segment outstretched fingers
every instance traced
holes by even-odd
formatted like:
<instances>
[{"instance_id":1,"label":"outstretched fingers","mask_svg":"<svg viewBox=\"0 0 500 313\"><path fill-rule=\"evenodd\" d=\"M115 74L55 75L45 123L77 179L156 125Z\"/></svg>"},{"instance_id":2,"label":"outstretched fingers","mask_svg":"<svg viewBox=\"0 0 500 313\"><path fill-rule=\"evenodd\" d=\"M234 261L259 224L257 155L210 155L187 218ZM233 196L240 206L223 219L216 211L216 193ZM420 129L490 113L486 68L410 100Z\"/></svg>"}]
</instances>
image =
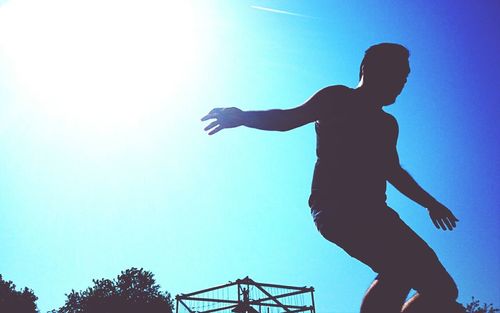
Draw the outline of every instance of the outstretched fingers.
<instances>
[{"instance_id":1,"label":"outstretched fingers","mask_svg":"<svg viewBox=\"0 0 500 313\"><path fill-rule=\"evenodd\" d=\"M448 229L449 230L453 230L453 229L456 225L454 227L451 221L448 217L444 218L443 217L443 221Z\"/></svg>"},{"instance_id":2,"label":"outstretched fingers","mask_svg":"<svg viewBox=\"0 0 500 313\"><path fill-rule=\"evenodd\" d=\"M449 230L453 230L458 225L455 223L459 221L454 215L450 210L447 215L443 218Z\"/></svg>"},{"instance_id":3,"label":"outstretched fingers","mask_svg":"<svg viewBox=\"0 0 500 313\"><path fill-rule=\"evenodd\" d=\"M457 217L451 216L443 216L445 217L433 218L432 217L432 221L436 228L444 230L452 230L457 227L456 222L459 220L455 218Z\"/></svg>"},{"instance_id":4,"label":"outstretched fingers","mask_svg":"<svg viewBox=\"0 0 500 313\"><path fill-rule=\"evenodd\" d=\"M222 110L222 108L213 108L208 114L201 118L201 121L205 121L211 119L217 118Z\"/></svg>"},{"instance_id":5,"label":"outstretched fingers","mask_svg":"<svg viewBox=\"0 0 500 313\"><path fill-rule=\"evenodd\" d=\"M224 128L220 125L218 126L210 131L209 131L208 135L212 135L218 132Z\"/></svg>"},{"instance_id":6,"label":"outstretched fingers","mask_svg":"<svg viewBox=\"0 0 500 313\"><path fill-rule=\"evenodd\" d=\"M209 131L208 135L212 135L223 129L237 127L243 125L242 119L242 115L243 111L239 109L234 107L228 108L217 108L213 109L205 116L200 120L205 121L215 119L203 130Z\"/></svg>"},{"instance_id":7,"label":"outstretched fingers","mask_svg":"<svg viewBox=\"0 0 500 313\"><path fill-rule=\"evenodd\" d=\"M218 132L224 128L225 127L221 125L223 124L218 120L212 122L211 123L203 129L206 131L208 131L208 135L212 135Z\"/></svg>"},{"instance_id":8,"label":"outstretched fingers","mask_svg":"<svg viewBox=\"0 0 500 313\"><path fill-rule=\"evenodd\" d=\"M452 215L448 217L448 220L449 222L452 226L454 228L456 227L456 223L458 220L454 215L453 217L453 213Z\"/></svg>"},{"instance_id":9,"label":"outstretched fingers","mask_svg":"<svg viewBox=\"0 0 500 313\"><path fill-rule=\"evenodd\" d=\"M433 223L437 229L440 229L440 227L437 221L437 219L431 218L431 219Z\"/></svg>"},{"instance_id":10,"label":"outstretched fingers","mask_svg":"<svg viewBox=\"0 0 500 313\"><path fill-rule=\"evenodd\" d=\"M437 221L439 225L442 230L447 230L447 229L444 222L443 218L438 218Z\"/></svg>"},{"instance_id":11,"label":"outstretched fingers","mask_svg":"<svg viewBox=\"0 0 500 313\"><path fill-rule=\"evenodd\" d=\"M203 129L206 131L207 131L221 124L220 123L219 121L214 121L212 122L207 126Z\"/></svg>"},{"instance_id":12,"label":"outstretched fingers","mask_svg":"<svg viewBox=\"0 0 500 313\"><path fill-rule=\"evenodd\" d=\"M216 117L212 114L208 114L206 115L200 119L202 120L200 121L204 121L215 118Z\"/></svg>"}]
</instances>

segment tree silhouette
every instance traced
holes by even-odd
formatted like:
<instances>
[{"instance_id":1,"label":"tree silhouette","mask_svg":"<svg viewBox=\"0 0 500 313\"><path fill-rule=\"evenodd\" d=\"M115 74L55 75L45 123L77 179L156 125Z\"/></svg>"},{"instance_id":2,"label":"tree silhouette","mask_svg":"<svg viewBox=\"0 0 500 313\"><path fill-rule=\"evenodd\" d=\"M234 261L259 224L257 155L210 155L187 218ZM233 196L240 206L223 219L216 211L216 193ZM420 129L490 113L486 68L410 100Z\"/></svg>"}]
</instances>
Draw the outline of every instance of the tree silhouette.
<instances>
[{"instance_id":1,"label":"tree silhouette","mask_svg":"<svg viewBox=\"0 0 500 313\"><path fill-rule=\"evenodd\" d=\"M500 311L500 309L496 308L493 307L493 304L488 304L484 303L483 306L480 305L480 301L472 297L472 298L471 302L464 306L465 311L468 313L495 313Z\"/></svg>"},{"instance_id":2,"label":"tree silhouette","mask_svg":"<svg viewBox=\"0 0 500 313\"><path fill-rule=\"evenodd\" d=\"M39 312L36 304L37 298L31 289L29 289L26 287L21 291L16 291L16 285L11 281L4 281L0 273L0 312L31 313L37 313Z\"/></svg>"},{"instance_id":3,"label":"tree silhouette","mask_svg":"<svg viewBox=\"0 0 500 313\"><path fill-rule=\"evenodd\" d=\"M131 268L124 271L113 280L105 279L93 280L93 286L78 292L73 290L68 294L65 304L57 310L49 311L52 313L107 313L120 312L127 313L131 312L152 313L172 313L173 309L173 302L171 296L168 292L160 292L160 286L155 282L154 275L150 272L135 268Z\"/></svg>"}]
</instances>

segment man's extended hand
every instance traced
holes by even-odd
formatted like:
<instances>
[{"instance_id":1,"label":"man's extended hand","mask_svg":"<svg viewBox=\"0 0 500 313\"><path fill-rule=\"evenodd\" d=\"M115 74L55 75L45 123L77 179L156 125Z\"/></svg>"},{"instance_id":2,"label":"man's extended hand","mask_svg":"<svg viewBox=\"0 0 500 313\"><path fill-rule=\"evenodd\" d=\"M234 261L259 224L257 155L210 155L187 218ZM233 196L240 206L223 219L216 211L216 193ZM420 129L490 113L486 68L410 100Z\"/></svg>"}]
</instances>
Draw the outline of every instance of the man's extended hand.
<instances>
[{"instance_id":1,"label":"man's extended hand","mask_svg":"<svg viewBox=\"0 0 500 313\"><path fill-rule=\"evenodd\" d=\"M203 130L208 131L208 135L212 135L225 128L232 128L243 125L243 111L239 109L234 107L228 108L214 108L205 116L200 120L205 121L211 119L216 119L212 122Z\"/></svg>"},{"instance_id":2,"label":"man's extended hand","mask_svg":"<svg viewBox=\"0 0 500 313\"><path fill-rule=\"evenodd\" d=\"M456 222L459 221L449 209L437 201L435 204L428 208L429 213L430 217L436 228L444 230L453 230L456 226Z\"/></svg>"}]
</instances>

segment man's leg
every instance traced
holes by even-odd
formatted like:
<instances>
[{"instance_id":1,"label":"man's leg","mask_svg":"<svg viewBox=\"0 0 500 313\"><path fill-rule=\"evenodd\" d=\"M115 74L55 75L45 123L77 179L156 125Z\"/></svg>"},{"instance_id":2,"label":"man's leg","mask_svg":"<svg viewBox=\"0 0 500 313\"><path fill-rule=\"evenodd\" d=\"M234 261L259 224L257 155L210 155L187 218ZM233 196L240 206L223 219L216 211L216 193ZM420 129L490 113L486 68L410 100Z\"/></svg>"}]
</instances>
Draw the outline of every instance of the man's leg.
<instances>
[{"instance_id":1,"label":"man's leg","mask_svg":"<svg viewBox=\"0 0 500 313\"><path fill-rule=\"evenodd\" d=\"M404 313L415 313L438 312L461 313L467 313L464 309L460 304L453 300L446 301L433 299L430 297L426 297L418 293L410 299L405 303L401 312Z\"/></svg>"},{"instance_id":2,"label":"man's leg","mask_svg":"<svg viewBox=\"0 0 500 313\"><path fill-rule=\"evenodd\" d=\"M397 280L386 276L380 275L374 281L367 291L362 302L360 313L400 313L404 302L411 288L406 287Z\"/></svg>"},{"instance_id":3,"label":"man's leg","mask_svg":"<svg viewBox=\"0 0 500 313\"><path fill-rule=\"evenodd\" d=\"M458 295L458 289L453 279L439 261L438 261L429 269L433 269L426 273L422 273L421 277L424 278L419 284L418 292L404 304L402 312L407 313L445 312L454 313L465 313L465 311L461 305L456 302Z\"/></svg>"},{"instance_id":4,"label":"man's leg","mask_svg":"<svg viewBox=\"0 0 500 313\"><path fill-rule=\"evenodd\" d=\"M458 293L455 283L441 263L432 249L410 228L395 213L366 220L363 225L354 231L349 223L341 223L336 219L331 219L326 215L319 215L315 220L316 225L323 236L343 249L351 256L368 265L376 272L383 273L372 285L366 294L361 307L361 313L370 313L401 312L402 306L410 288L416 289L420 295L405 305L405 313L425 313L436 312L435 308L442 306L446 308L456 307L456 300ZM437 312L455 313L455 311L445 309ZM364 230L362 234L358 233L360 229Z\"/></svg>"}]
</instances>

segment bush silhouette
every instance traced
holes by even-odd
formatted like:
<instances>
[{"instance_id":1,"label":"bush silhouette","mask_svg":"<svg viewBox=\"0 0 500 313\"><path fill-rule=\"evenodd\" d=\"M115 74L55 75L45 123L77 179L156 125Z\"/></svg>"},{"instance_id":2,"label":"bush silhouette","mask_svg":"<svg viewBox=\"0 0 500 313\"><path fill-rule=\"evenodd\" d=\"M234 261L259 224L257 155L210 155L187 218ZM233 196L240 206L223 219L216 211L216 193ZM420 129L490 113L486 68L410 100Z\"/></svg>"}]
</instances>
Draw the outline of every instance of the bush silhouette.
<instances>
[{"instance_id":1,"label":"bush silhouette","mask_svg":"<svg viewBox=\"0 0 500 313\"><path fill-rule=\"evenodd\" d=\"M465 311L468 313L495 313L500 311L500 309L496 308L493 307L493 304L488 304L484 303L482 307L480 304L480 301L475 299L473 296L471 302L464 306Z\"/></svg>"},{"instance_id":2,"label":"bush silhouette","mask_svg":"<svg viewBox=\"0 0 500 313\"><path fill-rule=\"evenodd\" d=\"M93 280L93 285L83 291L77 291L73 290L68 294L64 305L56 310L49 311L48 313L130 313L134 312L149 313L173 313L173 301L170 294L166 291L160 291L160 286L156 283L153 273L142 269L131 268L124 271L113 280L105 279ZM36 303L38 299L32 290L26 287L18 291L15 284L11 281L5 281L0 273L0 313L39 313ZM463 305L466 313L495 313L500 312L493 304L479 303L481 302L473 297L471 302Z\"/></svg>"},{"instance_id":3,"label":"bush silhouette","mask_svg":"<svg viewBox=\"0 0 500 313\"><path fill-rule=\"evenodd\" d=\"M52 310L51 313L110 313L117 312L130 313L134 312L149 313L172 313L173 307L171 296L168 292L160 292L160 286L155 282L154 275L150 272L135 268L131 268L124 271L115 279L111 280L107 279L93 280L93 286L78 292L73 290L68 294L65 304L57 310Z\"/></svg>"},{"instance_id":4,"label":"bush silhouette","mask_svg":"<svg viewBox=\"0 0 500 313\"><path fill-rule=\"evenodd\" d=\"M11 313L37 313L39 312L36 304L37 298L31 289L29 289L26 287L21 291L16 291L16 285L11 281L4 281L0 273L0 312Z\"/></svg>"}]
</instances>

